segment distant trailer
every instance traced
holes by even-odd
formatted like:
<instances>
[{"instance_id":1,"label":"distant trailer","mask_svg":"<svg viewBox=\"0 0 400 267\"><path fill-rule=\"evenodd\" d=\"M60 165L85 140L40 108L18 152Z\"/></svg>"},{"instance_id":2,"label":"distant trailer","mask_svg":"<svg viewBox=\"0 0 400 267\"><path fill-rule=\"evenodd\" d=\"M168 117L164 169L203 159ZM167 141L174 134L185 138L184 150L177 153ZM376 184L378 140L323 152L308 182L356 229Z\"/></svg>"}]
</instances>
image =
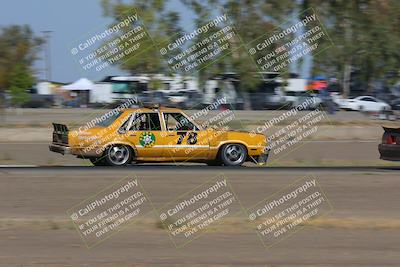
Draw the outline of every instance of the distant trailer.
<instances>
[{"instance_id":1,"label":"distant trailer","mask_svg":"<svg viewBox=\"0 0 400 267\"><path fill-rule=\"evenodd\" d=\"M167 76L163 74L137 74L139 75L123 76L110 76L95 85L100 87L93 92L91 102L94 103L112 103L118 101L122 101L125 99L134 98L150 91L160 92L166 95L177 92L188 92L199 91L197 78L190 76L185 76L177 75ZM158 80L158 86L156 90L151 90L150 84L152 80Z\"/></svg>"},{"instance_id":2,"label":"distant trailer","mask_svg":"<svg viewBox=\"0 0 400 267\"><path fill-rule=\"evenodd\" d=\"M112 89L112 84L106 82L102 82L100 83L95 83L94 86L93 90L91 90L90 95L90 102L91 104L98 103L114 103Z\"/></svg>"}]
</instances>

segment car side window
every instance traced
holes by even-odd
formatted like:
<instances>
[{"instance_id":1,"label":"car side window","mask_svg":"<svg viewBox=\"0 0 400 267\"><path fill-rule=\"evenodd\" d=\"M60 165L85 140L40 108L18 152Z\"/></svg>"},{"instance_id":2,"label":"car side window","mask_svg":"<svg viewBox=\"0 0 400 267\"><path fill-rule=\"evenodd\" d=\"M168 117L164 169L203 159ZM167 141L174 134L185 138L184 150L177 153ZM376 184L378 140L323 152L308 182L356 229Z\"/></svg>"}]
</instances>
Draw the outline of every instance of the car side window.
<instances>
[{"instance_id":1,"label":"car side window","mask_svg":"<svg viewBox=\"0 0 400 267\"><path fill-rule=\"evenodd\" d=\"M374 99L370 97L365 97L361 100L371 102L376 102L375 99Z\"/></svg>"},{"instance_id":2,"label":"car side window","mask_svg":"<svg viewBox=\"0 0 400 267\"><path fill-rule=\"evenodd\" d=\"M161 131L161 125L158 113L153 112L151 113L137 113L134 118L131 126L129 130L132 131Z\"/></svg>"},{"instance_id":3,"label":"car side window","mask_svg":"<svg viewBox=\"0 0 400 267\"><path fill-rule=\"evenodd\" d=\"M195 125L186 118L183 114L179 113L164 113L164 119L166 126L167 130L172 131L184 131L195 130L197 129Z\"/></svg>"}]
</instances>

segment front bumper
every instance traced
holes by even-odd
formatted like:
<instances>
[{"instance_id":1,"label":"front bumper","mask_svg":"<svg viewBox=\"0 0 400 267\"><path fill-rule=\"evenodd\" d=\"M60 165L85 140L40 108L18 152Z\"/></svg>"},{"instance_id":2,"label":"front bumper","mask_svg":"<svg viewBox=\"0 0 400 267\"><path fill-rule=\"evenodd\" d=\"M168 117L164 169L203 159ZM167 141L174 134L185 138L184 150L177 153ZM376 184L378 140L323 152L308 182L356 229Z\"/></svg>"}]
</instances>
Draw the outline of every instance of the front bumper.
<instances>
[{"instance_id":1,"label":"front bumper","mask_svg":"<svg viewBox=\"0 0 400 267\"><path fill-rule=\"evenodd\" d=\"M52 144L50 145L49 146L49 150L53 152L62 154L63 155L67 154L71 154L71 148L67 146Z\"/></svg>"},{"instance_id":2,"label":"front bumper","mask_svg":"<svg viewBox=\"0 0 400 267\"><path fill-rule=\"evenodd\" d=\"M393 161L400 161L400 145L394 144L379 144L378 149L380 153L380 159L384 160Z\"/></svg>"},{"instance_id":3,"label":"front bumper","mask_svg":"<svg viewBox=\"0 0 400 267\"><path fill-rule=\"evenodd\" d=\"M258 156L255 157L251 156L251 159L258 165L265 165L267 162L269 157L270 151L272 149L265 147L263 151L264 151L263 153Z\"/></svg>"}]
</instances>

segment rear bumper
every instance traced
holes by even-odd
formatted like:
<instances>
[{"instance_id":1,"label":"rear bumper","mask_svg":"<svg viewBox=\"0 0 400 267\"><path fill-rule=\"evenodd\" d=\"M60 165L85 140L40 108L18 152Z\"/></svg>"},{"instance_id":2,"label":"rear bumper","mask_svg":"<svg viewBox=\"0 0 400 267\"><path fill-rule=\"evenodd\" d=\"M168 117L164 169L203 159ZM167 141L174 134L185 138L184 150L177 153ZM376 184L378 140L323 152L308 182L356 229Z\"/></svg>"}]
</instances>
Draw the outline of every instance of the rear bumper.
<instances>
[{"instance_id":1,"label":"rear bumper","mask_svg":"<svg viewBox=\"0 0 400 267\"><path fill-rule=\"evenodd\" d=\"M71 154L71 148L67 146L52 144L50 145L49 146L49 150L53 152L62 154L63 155L67 154Z\"/></svg>"},{"instance_id":2,"label":"rear bumper","mask_svg":"<svg viewBox=\"0 0 400 267\"><path fill-rule=\"evenodd\" d=\"M380 155L380 159L384 160L395 161L400 161L400 145L392 144L379 144L378 148Z\"/></svg>"}]
</instances>

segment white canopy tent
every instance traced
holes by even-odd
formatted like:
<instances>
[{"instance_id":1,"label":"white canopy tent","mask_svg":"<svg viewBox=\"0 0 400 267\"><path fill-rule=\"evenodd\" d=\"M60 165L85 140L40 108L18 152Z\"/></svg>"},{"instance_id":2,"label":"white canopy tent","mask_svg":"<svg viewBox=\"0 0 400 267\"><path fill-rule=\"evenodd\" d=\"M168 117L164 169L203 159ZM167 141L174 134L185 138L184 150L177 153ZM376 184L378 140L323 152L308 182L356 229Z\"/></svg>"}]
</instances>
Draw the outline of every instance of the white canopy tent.
<instances>
[{"instance_id":1,"label":"white canopy tent","mask_svg":"<svg viewBox=\"0 0 400 267\"><path fill-rule=\"evenodd\" d=\"M80 79L71 84L65 85L61 87L62 90L75 91L90 91L94 89L94 83L89 80L85 78L80 78Z\"/></svg>"},{"instance_id":2,"label":"white canopy tent","mask_svg":"<svg viewBox=\"0 0 400 267\"><path fill-rule=\"evenodd\" d=\"M95 86L93 82L85 78L80 78L80 79L76 81L73 83L60 87L61 90L68 91L70 96L75 98L75 100L76 106L85 107L89 104L90 94L90 92L94 90Z\"/></svg>"}]
</instances>

